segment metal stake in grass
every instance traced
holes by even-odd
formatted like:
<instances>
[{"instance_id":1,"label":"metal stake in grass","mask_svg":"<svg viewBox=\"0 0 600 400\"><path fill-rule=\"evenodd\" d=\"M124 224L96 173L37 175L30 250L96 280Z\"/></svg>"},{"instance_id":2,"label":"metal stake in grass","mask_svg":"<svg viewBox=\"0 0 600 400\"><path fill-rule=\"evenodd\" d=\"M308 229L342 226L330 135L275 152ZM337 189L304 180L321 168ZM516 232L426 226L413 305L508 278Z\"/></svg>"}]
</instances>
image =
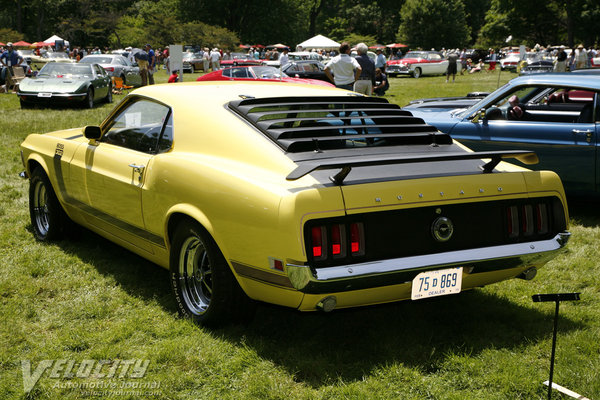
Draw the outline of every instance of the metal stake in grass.
<instances>
[{"instance_id":1,"label":"metal stake in grass","mask_svg":"<svg viewBox=\"0 0 600 400\"><path fill-rule=\"evenodd\" d=\"M549 377L548 386L548 400L551 399L553 384L552 385L554 367L555 353L557 334L557 328L559 309L559 305L561 301L576 301L580 300L580 293L557 293L553 294L537 294L532 296L532 300L535 302L545 302L554 301L556 304L555 311L553 335Z\"/></svg>"}]
</instances>

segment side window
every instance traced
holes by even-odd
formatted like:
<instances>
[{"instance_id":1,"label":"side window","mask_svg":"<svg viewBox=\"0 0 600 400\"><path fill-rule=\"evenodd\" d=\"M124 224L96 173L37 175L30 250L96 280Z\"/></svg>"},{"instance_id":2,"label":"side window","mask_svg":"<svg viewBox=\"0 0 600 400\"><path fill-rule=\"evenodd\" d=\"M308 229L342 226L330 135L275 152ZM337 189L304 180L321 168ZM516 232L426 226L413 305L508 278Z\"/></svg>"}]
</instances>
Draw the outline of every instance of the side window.
<instances>
[{"instance_id":1,"label":"side window","mask_svg":"<svg viewBox=\"0 0 600 400\"><path fill-rule=\"evenodd\" d=\"M104 71L101 67L96 64L93 66L95 74L98 76L103 76L105 75Z\"/></svg>"},{"instance_id":2,"label":"side window","mask_svg":"<svg viewBox=\"0 0 600 400\"><path fill-rule=\"evenodd\" d=\"M168 119L170 114L170 109L162 104L147 100L139 100L130 104L107 124L108 129L103 136L101 141L107 143L127 148L134 150L152 154L169 149L172 142L172 123L168 123ZM169 142L168 146L165 141Z\"/></svg>"},{"instance_id":3,"label":"side window","mask_svg":"<svg viewBox=\"0 0 600 400\"><path fill-rule=\"evenodd\" d=\"M231 73L232 69L225 69L224 71L223 69L222 75L225 77L231 77Z\"/></svg>"},{"instance_id":4,"label":"side window","mask_svg":"<svg viewBox=\"0 0 600 400\"><path fill-rule=\"evenodd\" d=\"M170 113L169 116L159 140L158 145L158 153L168 152L171 148L173 143L173 120L172 113Z\"/></svg>"}]
</instances>

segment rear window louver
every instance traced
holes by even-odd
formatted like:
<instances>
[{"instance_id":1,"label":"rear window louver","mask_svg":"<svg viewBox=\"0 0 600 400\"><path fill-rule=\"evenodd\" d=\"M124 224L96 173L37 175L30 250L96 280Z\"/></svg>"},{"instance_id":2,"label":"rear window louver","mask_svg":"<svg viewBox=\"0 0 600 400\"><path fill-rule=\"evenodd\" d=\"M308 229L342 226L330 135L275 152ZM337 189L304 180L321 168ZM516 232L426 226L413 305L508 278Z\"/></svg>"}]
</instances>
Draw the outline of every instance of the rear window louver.
<instances>
[{"instance_id":1,"label":"rear window louver","mask_svg":"<svg viewBox=\"0 0 600 400\"><path fill-rule=\"evenodd\" d=\"M286 151L291 153L360 147L404 145L435 145L452 143L450 136L425 123L421 118L416 118L408 111L402 110L398 105L388 103L386 99L360 96L311 97L300 97L248 98L230 102L229 107Z\"/></svg>"}]
</instances>

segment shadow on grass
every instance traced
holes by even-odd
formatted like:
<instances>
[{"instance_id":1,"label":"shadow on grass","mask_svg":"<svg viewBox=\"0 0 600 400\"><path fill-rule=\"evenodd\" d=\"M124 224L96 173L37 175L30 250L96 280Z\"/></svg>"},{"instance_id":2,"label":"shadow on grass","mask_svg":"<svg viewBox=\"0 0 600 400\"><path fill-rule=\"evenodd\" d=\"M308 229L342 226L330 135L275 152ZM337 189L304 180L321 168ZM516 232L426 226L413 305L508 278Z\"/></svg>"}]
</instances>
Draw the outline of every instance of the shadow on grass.
<instances>
[{"instance_id":1,"label":"shadow on grass","mask_svg":"<svg viewBox=\"0 0 600 400\"><path fill-rule=\"evenodd\" d=\"M299 381L316 388L341 381L347 383L360 380L393 363L398 363L425 373L432 373L441 368L449 353L474 357L487 349L507 349L518 352L520 346L547 338L551 335L553 312L547 307L524 307L503 298L476 290L456 295L413 302L409 301L323 313L301 313L295 310L259 303L254 320L245 326L234 326L210 331L201 327L197 328L237 346L246 346L255 351L261 358L269 360L285 369ZM98 272L113 277L121 287L135 297L157 301L168 313L176 313L176 307L171 295L168 272L87 230L82 230L77 242L65 241L59 243L65 252L72 253L96 268ZM560 332L582 329L582 325L569 319L567 315L561 315Z\"/></svg>"},{"instance_id":2,"label":"shadow on grass","mask_svg":"<svg viewBox=\"0 0 600 400\"><path fill-rule=\"evenodd\" d=\"M568 200L569 212L570 218L577 222L579 224L585 227L595 227L600 226L600 222L599 203L598 198L584 198L578 197L574 198L570 197Z\"/></svg>"}]
</instances>

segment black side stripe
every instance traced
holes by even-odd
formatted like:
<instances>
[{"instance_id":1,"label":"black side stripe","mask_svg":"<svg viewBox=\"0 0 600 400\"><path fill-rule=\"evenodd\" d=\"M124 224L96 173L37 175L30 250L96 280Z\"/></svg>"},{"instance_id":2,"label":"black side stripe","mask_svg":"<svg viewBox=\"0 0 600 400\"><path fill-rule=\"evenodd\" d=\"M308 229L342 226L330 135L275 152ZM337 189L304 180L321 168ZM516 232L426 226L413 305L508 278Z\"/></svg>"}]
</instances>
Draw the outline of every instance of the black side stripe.
<instances>
[{"instance_id":1,"label":"black side stripe","mask_svg":"<svg viewBox=\"0 0 600 400\"><path fill-rule=\"evenodd\" d=\"M230 260L231 263L236 273L244 277L273 285L280 286L293 289L293 285L287 276L269 272L262 269L259 269Z\"/></svg>"},{"instance_id":2,"label":"black side stripe","mask_svg":"<svg viewBox=\"0 0 600 400\"><path fill-rule=\"evenodd\" d=\"M54 154L53 161L58 187L58 188L65 202L66 203L106 222L133 235L143 239L163 248L166 248L166 246L164 238L148 231L125 222L114 217L69 196L66 190L62 169L61 154Z\"/></svg>"}]
</instances>

